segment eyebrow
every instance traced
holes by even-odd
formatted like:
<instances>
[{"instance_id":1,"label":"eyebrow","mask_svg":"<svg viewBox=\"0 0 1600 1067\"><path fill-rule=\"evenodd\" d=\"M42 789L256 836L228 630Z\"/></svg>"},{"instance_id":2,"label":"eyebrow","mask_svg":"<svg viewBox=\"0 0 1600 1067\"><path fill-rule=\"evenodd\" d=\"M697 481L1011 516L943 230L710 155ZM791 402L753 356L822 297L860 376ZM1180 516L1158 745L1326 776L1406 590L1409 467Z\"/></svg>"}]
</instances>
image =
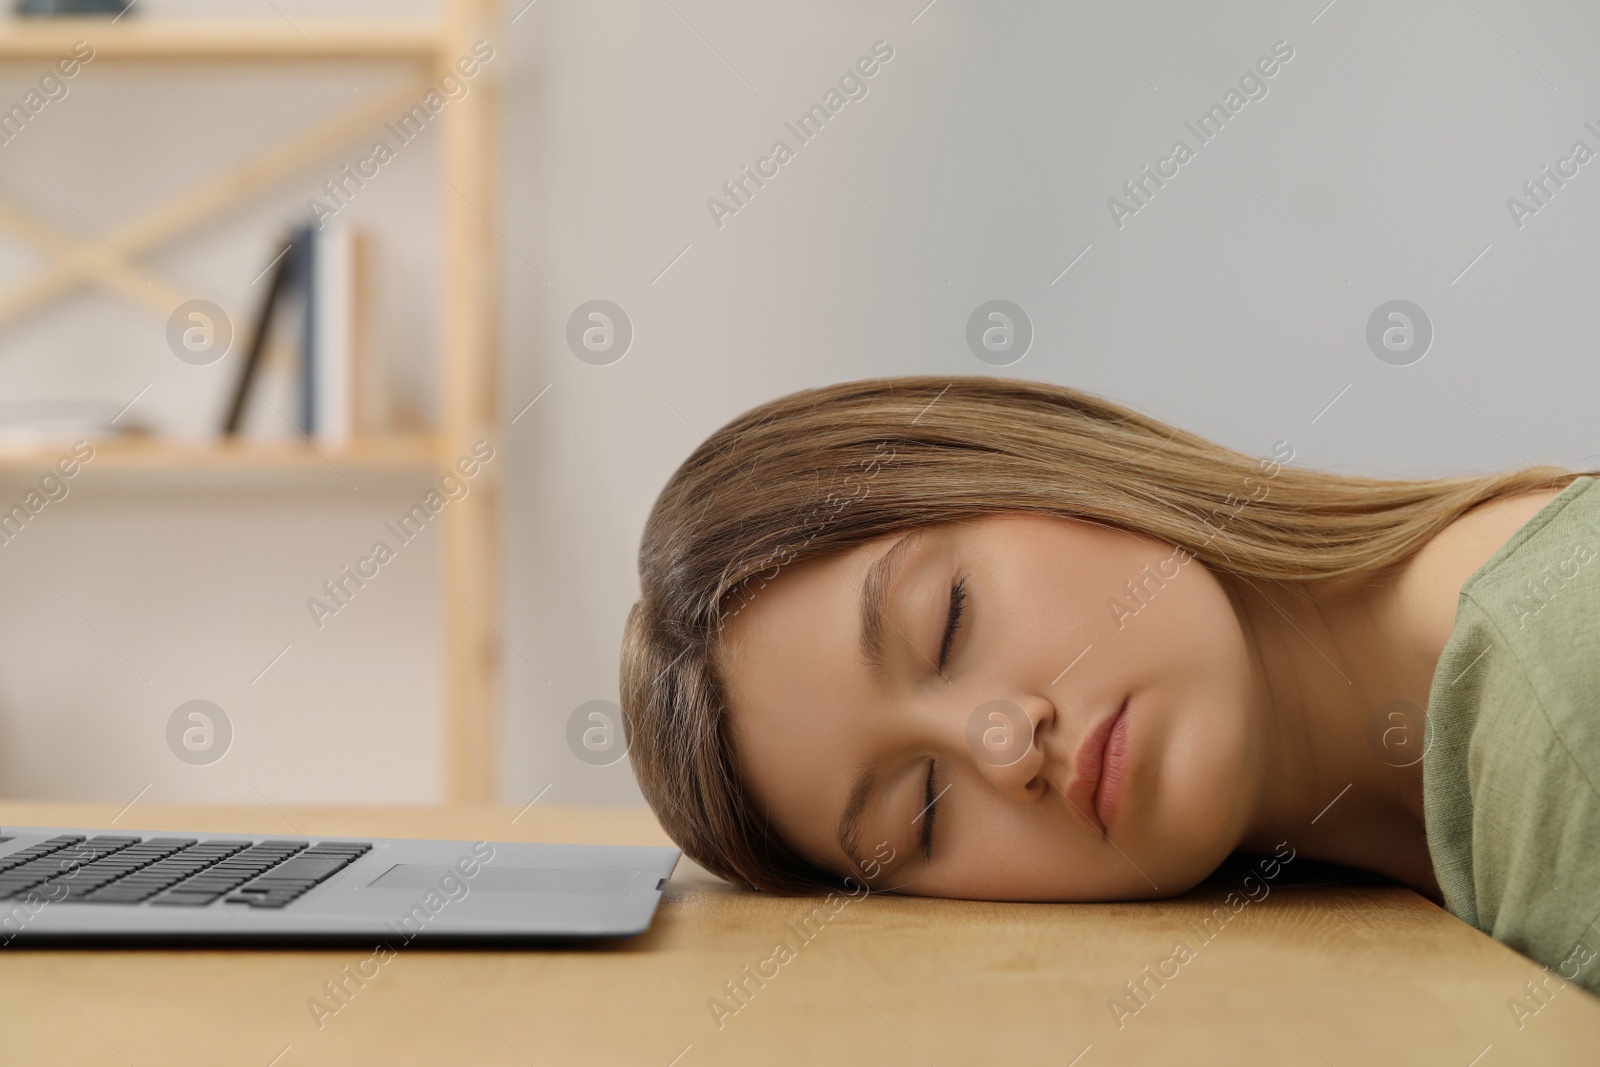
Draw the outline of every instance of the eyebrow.
<instances>
[{"instance_id":1,"label":"eyebrow","mask_svg":"<svg viewBox=\"0 0 1600 1067\"><path fill-rule=\"evenodd\" d=\"M887 599L897 567L922 530L914 529L902 537L871 565L861 587L862 615L860 633L860 648L873 674L881 674L884 668L883 635ZM876 761L868 760L854 768L855 777L841 814L836 833L840 847L851 861L860 866L855 853L861 822L876 785Z\"/></svg>"},{"instance_id":2,"label":"eyebrow","mask_svg":"<svg viewBox=\"0 0 1600 1067\"><path fill-rule=\"evenodd\" d=\"M861 610L860 644L861 652L873 674L881 674L884 668L883 634L888 594L898 566L908 549L921 532L918 528L906 534L871 565L861 587Z\"/></svg>"}]
</instances>

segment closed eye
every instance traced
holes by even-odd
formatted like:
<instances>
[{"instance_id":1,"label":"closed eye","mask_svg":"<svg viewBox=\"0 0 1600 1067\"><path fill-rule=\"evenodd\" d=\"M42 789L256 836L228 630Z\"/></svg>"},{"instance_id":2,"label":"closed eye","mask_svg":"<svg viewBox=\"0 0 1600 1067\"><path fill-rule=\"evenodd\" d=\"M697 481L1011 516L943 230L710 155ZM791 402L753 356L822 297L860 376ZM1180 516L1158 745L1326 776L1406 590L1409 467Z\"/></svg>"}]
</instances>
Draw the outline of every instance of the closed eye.
<instances>
[{"instance_id":1,"label":"closed eye","mask_svg":"<svg viewBox=\"0 0 1600 1067\"><path fill-rule=\"evenodd\" d=\"M947 665L951 647L962 617L966 599L965 584L966 579L964 576L952 584L947 617L946 628L938 654L937 665L941 675Z\"/></svg>"},{"instance_id":2,"label":"closed eye","mask_svg":"<svg viewBox=\"0 0 1600 1067\"><path fill-rule=\"evenodd\" d=\"M936 798L933 793L935 769L936 763L931 759L925 786L925 806L922 813L924 823L920 837L920 847L925 862L931 862L931 850L933 826L936 808Z\"/></svg>"}]
</instances>

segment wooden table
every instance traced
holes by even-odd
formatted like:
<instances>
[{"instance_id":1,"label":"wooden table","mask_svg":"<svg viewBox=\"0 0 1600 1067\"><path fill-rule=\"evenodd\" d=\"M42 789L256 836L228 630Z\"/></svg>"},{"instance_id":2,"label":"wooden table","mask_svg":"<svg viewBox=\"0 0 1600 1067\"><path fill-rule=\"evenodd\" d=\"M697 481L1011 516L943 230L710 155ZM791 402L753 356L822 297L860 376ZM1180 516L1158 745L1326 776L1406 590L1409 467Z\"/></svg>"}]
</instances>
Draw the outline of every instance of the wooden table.
<instances>
[{"instance_id":1,"label":"wooden table","mask_svg":"<svg viewBox=\"0 0 1600 1067\"><path fill-rule=\"evenodd\" d=\"M1235 913L1205 943L1193 926L1224 903L1225 888L1160 902L1112 905L1012 904L872 896L813 913L820 899L776 898L734 891L685 859L669 883L652 928L636 938L578 949L468 952L404 948L319 1025L308 1003L368 953L357 951L0 951L0 1063L215 1066L625 1064L649 1067L782 1063L1115 1065L1119 1064L1415 1064L1488 1067L1514 1063L1581 1064L1600 1060L1600 997L1552 981L1538 1012L1523 983L1543 980L1541 968L1403 888L1279 886ZM418 809L161 807L139 804L120 815L118 829L650 844L669 843L648 811L537 806ZM2 802L0 825L104 826L117 816L116 806ZM764 985L750 977L782 940L791 950L785 961L766 963ZM806 941L795 932L807 914L821 914ZM736 1001L724 985L742 981L749 992ZM1128 982L1143 983L1142 1005L1127 994ZM1510 1003L1525 1003L1520 1029ZM1181 940L1193 956L1173 958Z\"/></svg>"}]
</instances>

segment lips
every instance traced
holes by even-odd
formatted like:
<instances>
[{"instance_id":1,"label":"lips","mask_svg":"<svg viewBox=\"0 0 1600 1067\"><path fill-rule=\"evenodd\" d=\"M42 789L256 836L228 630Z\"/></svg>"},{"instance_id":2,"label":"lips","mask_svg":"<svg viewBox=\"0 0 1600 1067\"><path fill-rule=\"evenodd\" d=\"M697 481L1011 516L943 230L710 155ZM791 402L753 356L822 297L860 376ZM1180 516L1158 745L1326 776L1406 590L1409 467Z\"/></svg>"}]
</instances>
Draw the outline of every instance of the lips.
<instances>
[{"instance_id":1,"label":"lips","mask_svg":"<svg viewBox=\"0 0 1600 1067\"><path fill-rule=\"evenodd\" d=\"M1102 719L1087 735L1081 743L1074 757L1072 781L1065 795L1077 812L1100 834L1106 834L1109 820L1113 818L1122 780L1125 776L1126 728L1126 698L1116 711Z\"/></svg>"}]
</instances>

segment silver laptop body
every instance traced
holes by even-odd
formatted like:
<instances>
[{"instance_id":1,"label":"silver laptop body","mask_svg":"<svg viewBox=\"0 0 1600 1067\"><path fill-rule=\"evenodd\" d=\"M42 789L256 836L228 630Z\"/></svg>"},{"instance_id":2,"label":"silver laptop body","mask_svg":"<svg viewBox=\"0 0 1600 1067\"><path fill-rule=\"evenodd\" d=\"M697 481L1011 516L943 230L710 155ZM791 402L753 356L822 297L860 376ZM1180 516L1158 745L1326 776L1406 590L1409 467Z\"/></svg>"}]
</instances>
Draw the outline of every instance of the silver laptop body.
<instances>
[{"instance_id":1,"label":"silver laptop body","mask_svg":"<svg viewBox=\"0 0 1600 1067\"><path fill-rule=\"evenodd\" d=\"M681 851L668 847L135 831L75 828L0 827L0 948L102 943L188 945L257 943L386 945L393 951L413 945L490 945L632 935L645 931Z\"/></svg>"}]
</instances>

